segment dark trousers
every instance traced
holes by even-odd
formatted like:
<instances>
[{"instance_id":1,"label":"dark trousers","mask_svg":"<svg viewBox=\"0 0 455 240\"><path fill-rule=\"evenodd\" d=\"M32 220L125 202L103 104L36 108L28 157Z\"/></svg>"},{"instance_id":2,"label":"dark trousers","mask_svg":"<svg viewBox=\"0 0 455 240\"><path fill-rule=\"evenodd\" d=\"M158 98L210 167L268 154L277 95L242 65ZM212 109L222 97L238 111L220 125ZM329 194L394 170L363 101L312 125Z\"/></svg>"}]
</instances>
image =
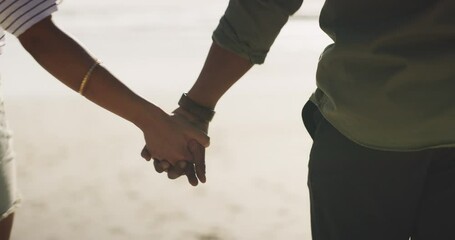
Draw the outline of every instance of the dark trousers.
<instances>
[{"instance_id":1,"label":"dark trousers","mask_svg":"<svg viewBox=\"0 0 455 240\"><path fill-rule=\"evenodd\" d=\"M455 148L443 148L409 152L382 151L370 149L359 145L351 141L338 132L331 124L326 121L313 103L309 102L305 106L303 112L304 123L313 139L313 144L310 155L308 179L308 185L310 193L312 233L313 240L410 240L455 240Z\"/></svg>"}]
</instances>

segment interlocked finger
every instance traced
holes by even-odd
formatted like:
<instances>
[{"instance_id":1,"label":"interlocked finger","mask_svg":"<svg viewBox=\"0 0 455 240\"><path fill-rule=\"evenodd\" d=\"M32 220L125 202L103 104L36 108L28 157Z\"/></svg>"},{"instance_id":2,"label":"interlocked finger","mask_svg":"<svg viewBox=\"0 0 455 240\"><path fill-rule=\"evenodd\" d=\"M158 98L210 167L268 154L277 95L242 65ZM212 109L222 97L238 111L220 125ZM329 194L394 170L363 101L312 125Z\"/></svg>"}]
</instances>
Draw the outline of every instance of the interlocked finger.
<instances>
[{"instance_id":1,"label":"interlocked finger","mask_svg":"<svg viewBox=\"0 0 455 240\"><path fill-rule=\"evenodd\" d=\"M189 147L190 151L193 155L195 169L194 169L197 177L202 183L206 183L206 174L205 153L205 148L196 141L194 140L190 140L189 143Z\"/></svg>"},{"instance_id":2,"label":"interlocked finger","mask_svg":"<svg viewBox=\"0 0 455 240\"><path fill-rule=\"evenodd\" d=\"M194 164L188 164L186 168L185 169L185 175L187 176L189 183L193 186L197 186L198 184L198 178L196 177L195 168Z\"/></svg>"},{"instance_id":3,"label":"interlocked finger","mask_svg":"<svg viewBox=\"0 0 455 240\"><path fill-rule=\"evenodd\" d=\"M141 152L141 155L145 160L150 161L152 157L150 153L147 149L146 146L144 146Z\"/></svg>"},{"instance_id":4,"label":"interlocked finger","mask_svg":"<svg viewBox=\"0 0 455 240\"><path fill-rule=\"evenodd\" d=\"M160 163L160 160L154 159L153 163L154 165L155 170L159 173L165 172L163 171L165 170L161 167Z\"/></svg>"},{"instance_id":5,"label":"interlocked finger","mask_svg":"<svg viewBox=\"0 0 455 240\"><path fill-rule=\"evenodd\" d=\"M194 140L189 140L188 148L193 156L191 160L185 161L180 161L173 165L172 165L167 161L154 156L153 157L149 150L148 150L145 145L141 152L141 156L146 160L149 161L153 158L153 163L155 170L159 173L167 172L168 178L172 179L176 179L183 175L186 175L189 182L192 186L197 186L199 182L206 183L205 169L206 171L205 162L205 148L196 141Z\"/></svg>"},{"instance_id":6,"label":"interlocked finger","mask_svg":"<svg viewBox=\"0 0 455 240\"><path fill-rule=\"evenodd\" d=\"M168 178L173 179L175 179L185 174L185 168L186 170L187 165L191 165L193 164L189 164L185 161L179 161L174 165L168 168Z\"/></svg>"}]
</instances>

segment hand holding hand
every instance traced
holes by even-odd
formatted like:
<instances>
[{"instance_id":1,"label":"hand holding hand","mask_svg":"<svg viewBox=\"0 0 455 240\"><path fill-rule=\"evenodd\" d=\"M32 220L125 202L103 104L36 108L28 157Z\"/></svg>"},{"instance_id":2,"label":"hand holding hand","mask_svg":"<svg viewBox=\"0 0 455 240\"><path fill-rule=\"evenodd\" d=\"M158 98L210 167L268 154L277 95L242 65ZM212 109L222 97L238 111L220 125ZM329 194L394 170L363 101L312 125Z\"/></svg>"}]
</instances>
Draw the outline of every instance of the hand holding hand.
<instances>
[{"instance_id":1,"label":"hand holding hand","mask_svg":"<svg viewBox=\"0 0 455 240\"><path fill-rule=\"evenodd\" d=\"M188 143L188 147L190 151L193 155L193 161L180 161L175 165L170 165L167 161L163 160L154 159L154 165L155 169L158 173L167 172L168 178L175 179L183 175L186 175L190 184L197 187L199 181L205 183L206 181L205 148L192 138ZM145 159L149 155L147 151L144 146L142 155Z\"/></svg>"},{"instance_id":2,"label":"hand holding hand","mask_svg":"<svg viewBox=\"0 0 455 240\"><path fill-rule=\"evenodd\" d=\"M168 174L168 178L175 179L183 175L186 175L191 185L196 186L198 183L198 178L202 183L206 183L206 178L205 149L204 147L193 139L189 141L189 149L193 155L193 161L185 162L188 164L181 163L175 166L169 165L166 161L162 161L154 159L155 168L157 172L161 172L166 171ZM200 120L200 119L184 109L180 107L173 111L174 116L183 119L198 129L206 134L208 133L208 122Z\"/></svg>"},{"instance_id":3,"label":"hand holding hand","mask_svg":"<svg viewBox=\"0 0 455 240\"><path fill-rule=\"evenodd\" d=\"M157 172L167 171L169 179L174 179L186 174L191 185L196 186L198 181L205 182L205 149L209 144L209 137L206 135L207 123L205 128L193 121L189 120L189 116L177 109L171 117L164 113L159 117L149 124L143 130L146 144L141 153L142 157L148 160L154 159L154 165Z\"/></svg>"}]
</instances>

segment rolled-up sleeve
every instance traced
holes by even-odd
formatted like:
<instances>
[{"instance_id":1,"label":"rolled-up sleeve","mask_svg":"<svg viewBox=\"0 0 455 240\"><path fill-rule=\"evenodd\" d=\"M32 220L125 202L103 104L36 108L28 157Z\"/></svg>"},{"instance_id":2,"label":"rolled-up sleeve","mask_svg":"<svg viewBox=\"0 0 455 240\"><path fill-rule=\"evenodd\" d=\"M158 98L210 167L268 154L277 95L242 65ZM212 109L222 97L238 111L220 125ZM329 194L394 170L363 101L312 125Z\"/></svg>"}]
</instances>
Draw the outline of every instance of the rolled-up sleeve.
<instances>
[{"instance_id":1,"label":"rolled-up sleeve","mask_svg":"<svg viewBox=\"0 0 455 240\"><path fill-rule=\"evenodd\" d=\"M17 37L28 29L36 23L47 17L57 10L57 5L56 0L4 0L0 2L0 26L8 32L16 36Z\"/></svg>"},{"instance_id":2,"label":"rolled-up sleeve","mask_svg":"<svg viewBox=\"0 0 455 240\"><path fill-rule=\"evenodd\" d=\"M218 26L214 32L212 37L215 42L223 48L230 50L249 60L255 64L259 64L263 63L271 46L278 35L281 29L286 23L289 17L299 9L303 0L230 0L228 7Z\"/></svg>"}]
</instances>

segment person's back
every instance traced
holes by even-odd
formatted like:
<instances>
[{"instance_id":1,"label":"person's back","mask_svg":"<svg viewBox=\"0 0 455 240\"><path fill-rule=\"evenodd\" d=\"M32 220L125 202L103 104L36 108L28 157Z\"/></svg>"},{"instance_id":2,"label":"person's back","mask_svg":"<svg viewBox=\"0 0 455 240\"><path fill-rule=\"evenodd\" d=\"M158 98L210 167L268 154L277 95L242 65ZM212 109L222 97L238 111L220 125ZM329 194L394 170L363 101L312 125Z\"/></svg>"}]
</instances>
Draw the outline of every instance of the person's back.
<instances>
[{"instance_id":1,"label":"person's back","mask_svg":"<svg viewBox=\"0 0 455 240\"><path fill-rule=\"evenodd\" d=\"M317 76L318 89L312 99L319 107L325 117L342 133L360 144L375 148L393 150L408 150L455 145L455 128L449 126L455 121L455 104L452 95L455 88L455 69L453 65L455 58L455 2L446 0L434 1L397 1L389 0L371 1L349 0L327 0L323 8L320 18L321 28L336 42L325 50L320 60Z\"/></svg>"},{"instance_id":2,"label":"person's back","mask_svg":"<svg viewBox=\"0 0 455 240\"><path fill-rule=\"evenodd\" d=\"M449 239L452 234L455 194L455 129L452 125L455 121L455 101L452 96L455 89L455 2L446 0L436 1L408 1L377 0L371 1L349 0L327 0L321 12L320 26L335 42L326 48L320 58L317 73L317 89L304 109L304 120L314 140L310 156L308 184L311 196L312 230L314 240L339 239L377 239L418 240ZM312 101L319 108L312 107Z\"/></svg>"}]
</instances>

